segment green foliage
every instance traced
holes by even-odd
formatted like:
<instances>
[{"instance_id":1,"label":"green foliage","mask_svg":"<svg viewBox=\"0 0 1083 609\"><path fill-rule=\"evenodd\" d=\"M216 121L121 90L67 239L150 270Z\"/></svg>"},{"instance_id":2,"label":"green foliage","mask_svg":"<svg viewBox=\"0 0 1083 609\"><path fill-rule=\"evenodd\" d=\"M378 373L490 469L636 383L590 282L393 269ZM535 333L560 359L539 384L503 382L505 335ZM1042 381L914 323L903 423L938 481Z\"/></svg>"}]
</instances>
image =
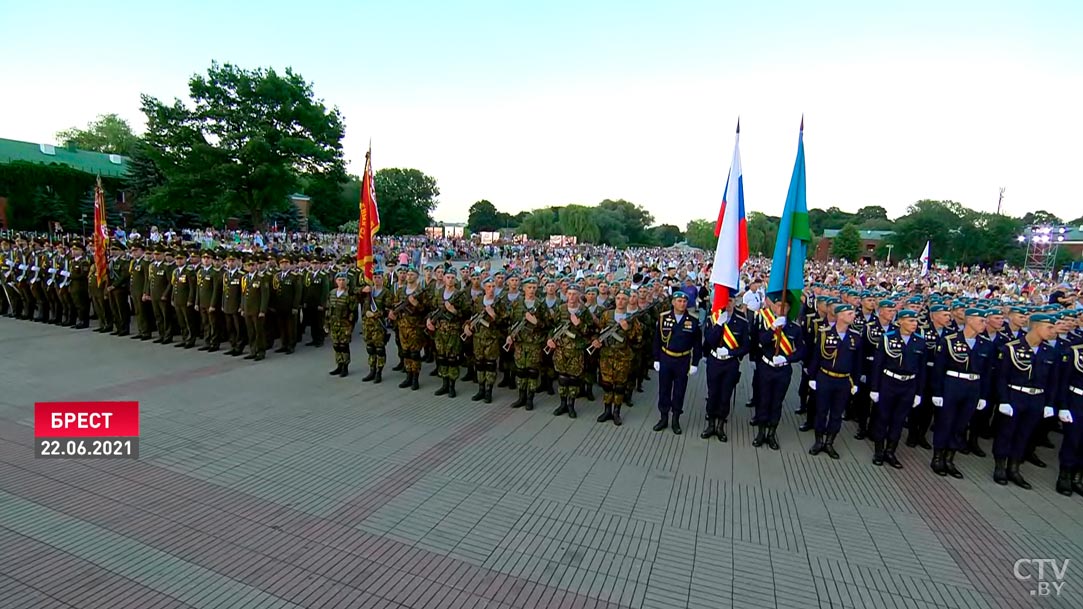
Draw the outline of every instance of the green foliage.
<instances>
[{"instance_id":1,"label":"green foliage","mask_svg":"<svg viewBox=\"0 0 1083 609\"><path fill-rule=\"evenodd\" d=\"M1002 215L974 212L955 202L945 201L922 200L909 207L907 214L895 221L895 233L889 240L895 247L891 256L896 259L917 258L927 242L931 240L933 259L951 265L965 263L991 264L1002 259L1016 264L1022 260L1021 249L1016 239L1024 227L1023 220Z\"/></svg>"},{"instance_id":2,"label":"green foliage","mask_svg":"<svg viewBox=\"0 0 1083 609\"><path fill-rule=\"evenodd\" d=\"M133 132L128 122L115 114L100 115L84 129L74 127L56 133L57 141L63 145L74 144L78 149L124 155L131 155L133 148L139 143L139 138Z\"/></svg>"},{"instance_id":3,"label":"green foliage","mask_svg":"<svg viewBox=\"0 0 1083 609\"><path fill-rule=\"evenodd\" d=\"M855 215L841 210L837 207L832 206L825 210L814 208L809 210L809 222L811 231L815 234L823 234L824 229L840 229L847 224L855 220Z\"/></svg>"},{"instance_id":4,"label":"green foliage","mask_svg":"<svg viewBox=\"0 0 1083 609\"><path fill-rule=\"evenodd\" d=\"M485 231L496 231L507 228L514 228L520 225L521 221L529 214L524 212L514 216L504 212L500 212L489 200L479 200L470 207L467 225L468 229L474 233Z\"/></svg>"},{"instance_id":5,"label":"green foliage","mask_svg":"<svg viewBox=\"0 0 1083 609\"><path fill-rule=\"evenodd\" d=\"M618 232L603 237L602 242L617 246L623 244L618 241L631 245L651 245L655 243L650 239L646 228L654 223L654 217L642 207L622 199L614 200L607 199L598 204L598 209L605 211L613 212L613 216L619 224ZM599 218L604 222L611 221L600 214Z\"/></svg>"},{"instance_id":6,"label":"green foliage","mask_svg":"<svg viewBox=\"0 0 1083 609\"><path fill-rule=\"evenodd\" d=\"M426 227L432 224L431 213L435 207L440 193L435 179L416 169L389 168L377 171L374 176L374 180L381 225L380 233L390 235L414 235L423 234Z\"/></svg>"},{"instance_id":7,"label":"green foliage","mask_svg":"<svg viewBox=\"0 0 1083 609\"><path fill-rule=\"evenodd\" d=\"M862 242L860 234L856 226L852 223L847 223L832 241L832 255L836 258L846 260L852 262L856 262L862 253Z\"/></svg>"},{"instance_id":8,"label":"green foliage","mask_svg":"<svg viewBox=\"0 0 1083 609\"><path fill-rule=\"evenodd\" d=\"M872 220L888 220L887 212L885 208L881 206L866 206L859 209L854 215L854 221L859 224Z\"/></svg>"},{"instance_id":9,"label":"green foliage","mask_svg":"<svg viewBox=\"0 0 1083 609\"><path fill-rule=\"evenodd\" d=\"M1037 210L1039 211L1028 212L1024 215L1021 221L1024 226L1039 225L1060 225L1064 223L1058 216L1044 210Z\"/></svg>"},{"instance_id":10,"label":"green foliage","mask_svg":"<svg viewBox=\"0 0 1083 609\"><path fill-rule=\"evenodd\" d=\"M663 247L669 247L682 240L683 235L678 226L667 224L663 224L649 229L649 231L651 241Z\"/></svg>"},{"instance_id":11,"label":"green foliage","mask_svg":"<svg viewBox=\"0 0 1083 609\"><path fill-rule=\"evenodd\" d=\"M627 201L606 199L594 207L579 205L557 206L544 208L511 216L497 210L493 204L487 201L479 201L471 207L468 226L471 231L486 230L487 225L497 228L516 226L519 232L533 239L546 239L553 235L575 236L579 242L605 244L620 247L632 245L652 245L657 243L652 232L646 228L654 221L652 215L641 207ZM679 229L672 227L678 236Z\"/></svg>"},{"instance_id":12,"label":"green foliage","mask_svg":"<svg viewBox=\"0 0 1083 609\"><path fill-rule=\"evenodd\" d=\"M710 251L714 251L717 246L717 238L715 235L715 229L716 221L702 219L691 221L687 224L685 234L685 240L690 246Z\"/></svg>"},{"instance_id":13,"label":"green foliage","mask_svg":"<svg viewBox=\"0 0 1083 609\"><path fill-rule=\"evenodd\" d=\"M345 181L346 176L342 154L343 122L337 108L330 110L314 96L312 86L288 67L282 74L272 69L246 70L232 65L213 62L206 75L194 75L189 81L190 108L178 99L168 105L144 94L141 107L147 118L148 155L167 180L153 191L146 202L153 211L200 211L209 220L218 225L228 217L243 214L254 227L265 227L265 215L286 209L289 194L299 189L306 180L321 179L335 183Z\"/></svg>"},{"instance_id":14,"label":"green foliage","mask_svg":"<svg viewBox=\"0 0 1083 609\"><path fill-rule=\"evenodd\" d=\"M21 230L46 231L49 222L58 221L69 231L73 222L79 221L80 207L86 194L94 185L96 177L73 168L58 164L44 164L22 161L0 164L0 195L8 199L7 215L10 229ZM120 183L114 178L103 178L103 186L106 191L107 201L111 201Z\"/></svg>"},{"instance_id":15,"label":"green foliage","mask_svg":"<svg viewBox=\"0 0 1083 609\"><path fill-rule=\"evenodd\" d=\"M777 238L778 228L781 217L768 216L760 212L752 212L747 218L747 225L750 255L772 256L774 252L775 242Z\"/></svg>"}]
</instances>

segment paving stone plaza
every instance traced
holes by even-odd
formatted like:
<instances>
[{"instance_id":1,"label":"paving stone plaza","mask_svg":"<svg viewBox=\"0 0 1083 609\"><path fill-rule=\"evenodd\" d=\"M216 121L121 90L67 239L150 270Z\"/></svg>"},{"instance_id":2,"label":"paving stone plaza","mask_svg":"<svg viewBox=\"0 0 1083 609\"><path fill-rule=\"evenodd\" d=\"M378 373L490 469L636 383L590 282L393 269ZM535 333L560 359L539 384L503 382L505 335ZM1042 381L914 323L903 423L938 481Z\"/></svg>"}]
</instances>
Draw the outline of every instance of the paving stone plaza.
<instances>
[{"instance_id":1,"label":"paving stone plaza","mask_svg":"<svg viewBox=\"0 0 1083 609\"><path fill-rule=\"evenodd\" d=\"M3 318L0 334L0 608L262 609L267 608L701 608L968 608L1083 607L1083 498L1058 496L1053 489L1055 469L1025 468L1035 491L994 485L991 460L959 456L965 480L940 479L928 469L929 451L901 449L902 471L871 465L871 445L840 433L842 460L806 454L813 437L799 432L791 403L779 428L781 451L752 448L747 401L750 369L743 376L727 443L700 440L705 390L702 371L689 386L683 436L650 431L656 419L653 380L626 413L624 427L595 423L601 402L581 403L579 420L551 416L557 398L540 395L535 412L509 409L514 394L499 389L492 405L468 400L472 388L463 382L458 399L432 396L439 383L424 370L420 392L396 388L401 375L389 372L383 385L364 384L363 345L354 340L355 363L350 378L330 378L331 350L308 348L256 362ZM52 460L33 457L33 405L36 401L124 399L140 401L141 432L139 460ZM1039 577L1036 559L1070 560L1058 595L1042 596L1042 586L1056 581L1049 568Z\"/></svg>"}]
</instances>

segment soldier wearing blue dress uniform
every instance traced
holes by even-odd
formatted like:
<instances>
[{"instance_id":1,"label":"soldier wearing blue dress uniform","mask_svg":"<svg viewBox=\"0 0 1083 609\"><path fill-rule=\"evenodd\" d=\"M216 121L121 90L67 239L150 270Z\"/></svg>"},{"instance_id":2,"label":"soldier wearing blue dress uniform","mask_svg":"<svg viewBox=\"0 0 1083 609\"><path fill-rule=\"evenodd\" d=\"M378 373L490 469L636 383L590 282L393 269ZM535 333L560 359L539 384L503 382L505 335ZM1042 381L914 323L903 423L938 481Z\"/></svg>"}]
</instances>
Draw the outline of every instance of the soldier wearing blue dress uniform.
<instances>
[{"instance_id":1,"label":"soldier wearing blue dress uniform","mask_svg":"<svg viewBox=\"0 0 1083 609\"><path fill-rule=\"evenodd\" d=\"M1053 317L1057 336L1047 342L1058 351L1057 360L1064 360L1063 356L1077 343L1078 338L1072 333L1074 318L1070 311L1061 309L1059 305L1049 305L1043 308ZM1037 447L1055 448L1047 435L1057 427L1057 418L1050 417L1042 420L1028 442L1024 460L1040 468L1044 468L1048 466L1037 454Z\"/></svg>"},{"instance_id":2,"label":"soldier wearing blue dress uniform","mask_svg":"<svg viewBox=\"0 0 1083 609\"><path fill-rule=\"evenodd\" d=\"M931 424L933 413L931 400L933 384L933 377L931 368L934 366L936 345L943 336L952 332L950 325L951 318L948 305L939 302L935 302L929 306L928 325L923 333L928 351L926 363L927 369L930 373L926 377L926 385L922 389L922 402L915 407L908 418L909 431L907 436L906 445L911 448L920 447L928 449L932 448L926 438L926 434Z\"/></svg>"},{"instance_id":3,"label":"soldier wearing blue dress uniform","mask_svg":"<svg viewBox=\"0 0 1083 609\"><path fill-rule=\"evenodd\" d=\"M1031 486L1022 476L1019 469L1025 453L1028 440L1040 421L1056 414L1052 405L1058 363L1056 359L1057 350L1047 343L1057 334L1053 316L1043 313L1030 315L1030 326L1025 338L1006 343L999 354L997 380L999 401L998 412L1003 416L992 448L995 460L994 481L1004 486L1008 481L1029 490Z\"/></svg>"},{"instance_id":4,"label":"soldier wearing blue dress uniform","mask_svg":"<svg viewBox=\"0 0 1083 609\"><path fill-rule=\"evenodd\" d=\"M820 335L820 330L831 323L831 316L830 312L835 303L833 298L825 294L816 298L816 317L804 326L803 340L806 347L802 367L802 383L806 393L796 414L805 414L805 420L799 427L799 431L805 432L815 429L816 413L816 403L813 379L809 374L809 364Z\"/></svg>"},{"instance_id":5,"label":"soldier wearing blue dress uniform","mask_svg":"<svg viewBox=\"0 0 1083 609\"><path fill-rule=\"evenodd\" d=\"M811 387L816 393L817 405L816 440L809 452L813 456L825 451L832 459L838 459L839 455L832 445L841 427L842 415L852 395L857 392L861 366L861 336L851 329L850 325L855 315L854 307L849 304L835 305L835 324L821 329L818 344L812 355L809 368Z\"/></svg>"},{"instance_id":6,"label":"soldier wearing blue dress uniform","mask_svg":"<svg viewBox=\"0 0 1083 609\"><path fill-rule=\"evenodd\" d=\"M652 430L661 431L671 425L674 434L682 434L679 418L683 411L683 404L689 376L696 373L702 350L702 334L699 321L687 311L687 295L681 291L676 291L671 295L672 309L661 314L655 329L653 342L654 368L659 374L659 390L658 407L661 417Z\"/></svg>"},{"instance_id":7,"label":"soldier wearing blue dress uniform","mask_svg":"<svg viewBox=\"0 0 1083 609\"><path fill-rule=\"evenodd\" d=\"M1083 337L1079 334L1078 327L1071 333L1075 335L1075 343L1062 352L1058 388L1058 397L1054 402L1060 407L1057 415L1063 427L1064 434L1058 458L1060 469L1055 489L1061 494L1069 496L1075 493L1083 495Z\"/></svg>"},{"instance_id":8,"label":"soldier wearing blue dress uniform","mask_svg":"<svg viewBox=\"0 0 1083 609\"><path fill-rule=\"evenodd\" d=\"M720 315L717 323L709 316L704 332L704 340L703 351L706 358L707 386L706 414L708 423L700 437L707 440L716 435L719 440L724 442L728 440L725 427L730 413L735 390L740 378L740 360L749 352L751 344L748 324L744 317L734 316L734 300L731 299L726 308Z\"/></svg>"},{"instance_id":9,"label":"soldier wearing blue dress uniform","mask_svg":"<svg viewBox=\"0 0 1083 609\"><path fill-rule=\"evenodd\" d=\"M760 312L762 328L758 336L760 358L756 363L759 373L759 393L755 416L758 423L758 431L752 445L758 447L766 442L773 449L778 450L776 431L781 417L782 406L792 378L792 365L803 361L805 349L801 326L786 317L783 304L776 293L768 296L767 302Z\"/></svg>"},{"instance_id":10,"label":"soldier wearing blue dress uniform","mask_svg":"<svg viewBox=\"0 0 1083 609\"><path fill-rule=\"evenodd\" d=\"M917 333L918 313L912 309L904 309L897 314L897 326L884 333L876 349L870 377L870 399L876 410L871 431L875 444L873 463L880 467L885 461L896 470L903 468L895 455L905 421L915 404L921 403L920 389L925 386L927 352L925 339Z\"/></svg>"},{"instance_id":11,"label":"soldier wearing blue dress uniform","mask_svg":"<svg viewBox=\"0 0 1083 609\"><path fill-rule=\"evenodd\" d=\"M959 450L962 454L972 454L978 457L985 457L986 453L980 445L980 438L991 438L992 417L996 410L993 406L980 410L976 410L971 419L970 426L967 433L967 441L965 447ZM999 353L1003 345L1010 340L1004 330L1006 326L1003 308L995 305L985 310L986 329L981 335L992 344L994 355ZM987 404L994 405L998 404L997 395L997 383L993 382L990 376L989 393L986 398ZM990 370L990 375L996 372L995 367Z\"/></svg>"},{"instance_id":12,"label":"soldier wearing blue dress uniform","mask_svg":"<svg viewBox=\"0 0 1083 609\"><path fill-rule=\"evenodd\" d=\"M954 457L957 451L966 448L966 432L974 412L986 410L990 393L993 365L996 359L994 344L982 335L986 328L985 310L969 307L965 312L963 327L958 331L943 336L938 342L934 361L931 402L936 411L931 469L940 476L964 477L954 465Z\"/></svg>"},{"instance_id":13,"label":"soldier wearing blue dress uniform","mask_svg":"<svg viewBox=\"0 0 1083 609\"><path fill-rule=\"evenodd\" d=\"M896 314L896 303L889 299L883 299L876 302L876 309L871 318L863 318L864 311L854 319L862 319L862 342L860 387L858 394L854 396L853 407L853 418L859 428L854 439L863 440L868 436L875 413L871 406L871 391L874 359L880 347L885 333L894 329L894 322ZM868 299L863 299L863 303L867 305Z\"/></svg>"}]
</instances>

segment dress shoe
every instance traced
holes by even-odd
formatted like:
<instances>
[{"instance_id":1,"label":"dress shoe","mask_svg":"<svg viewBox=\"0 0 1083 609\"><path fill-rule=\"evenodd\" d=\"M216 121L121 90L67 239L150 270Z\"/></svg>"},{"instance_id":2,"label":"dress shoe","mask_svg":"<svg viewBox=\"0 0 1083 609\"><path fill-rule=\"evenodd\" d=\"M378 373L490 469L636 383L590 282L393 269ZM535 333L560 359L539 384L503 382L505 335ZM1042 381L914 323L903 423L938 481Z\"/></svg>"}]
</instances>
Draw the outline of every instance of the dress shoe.
<instances>
[{"instance_id":1,"label":"dress shoe","mask_svg":"<svg viewBox=\"0 0 1083 609\"><path fill-rule=\"evenodd\" d=\"M954 463L955 450L946 450L944 457L944 466L947 474L956 479L962 479L963 475L957 468Z\"/></svg>"},{"instance_id":2,"label":"dress shoe","mask_svg":"<svg viewBox=\"0 0 1083 609\"><path fill-rule=\"evenodd\" d=\"M1020 462L1009 458L1007 472L1009 480L1017 486L1026 490L1030 490L1033 486L1023 478L1019 470Z\"/></svg>"},{"instance_id":3,"label":"dress shoe","mask_svg":"<svg viewBox=\"0 0 1083 609\"><path fill-rule=\"evenodd\" d=\"M772 425L768 427L767 438L767 444L769 448L776 451L780 449L780 446L777 437L776 433L777 425Z\"/></svg>"},{"instance_id":4,"label":"dress shoe","mask_svg":"<svg viewBox=\"0 0 1083 609\"><path fill-rule=\"evenodd\" d=\"M1042 468L1046 468L1047 466L1046 462L1039 458L1036 452L1030 452L1025 458L1026 462L1032 464L1037 467Z\"/></svg>"},{"instance_id":5,"label":"dress shoe","mask_svg":"<svg viewBox=\"0 0 1083 609\"><path fill-rule=\"evenodd\" d=\"M727 434L725 430L726 420L723 419L718 422L716 429L716 435L720 442L728 442L728 438Z\"/></svg>"},{"instance_id":6,"label":"dress shoe","mask_svg":"<svg viewBox=\"0 0 1083 609\"><path fill-rule=\"evenodd\" d=\"M709 439L715 435L716 431L716 426L714 418L709 418L703 432L701 432L700 439Z\"/></svg>"},{"instance_id":7,"label":"dress shoe","mask_svg":"<svg viewBox=\"0 0 1083 609\"><path fill-rule=\"evenodd\" d=\"M663 417L652 427L653 431L658 432L665 430L669 426L669 422L667 417Z\"/></svg>"},{"instance_id":8,"label":"dress shoe","mask_svg":"<svg viewBox=\"0 0 1083 609\"><path fill-rule=\"evenodd\" d=\"M837 434L829 434L825 437L823 451L832 459L837 460L841 458L839 454L834 448L833 444Z\"/></svg>"}]
</instances>

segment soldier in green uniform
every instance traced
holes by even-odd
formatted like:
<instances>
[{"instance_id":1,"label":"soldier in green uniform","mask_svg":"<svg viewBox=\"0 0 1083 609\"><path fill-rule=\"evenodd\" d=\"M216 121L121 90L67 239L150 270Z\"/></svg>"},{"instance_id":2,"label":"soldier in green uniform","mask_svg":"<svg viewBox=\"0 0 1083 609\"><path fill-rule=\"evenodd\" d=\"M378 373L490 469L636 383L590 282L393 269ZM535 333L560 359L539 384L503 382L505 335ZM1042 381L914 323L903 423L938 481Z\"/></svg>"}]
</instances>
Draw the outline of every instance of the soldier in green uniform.
<instances>
[{"instance_id":1,"label":"soldier in green uniform","mask_svg":"<svg viewBox=\"0 0 1083 609\"><path fill-rule=\"evenodd\" d=\"M153 248L152 255L153 259L148 269L145 293L148 296L158 336L153 342L159 344L171 344L173 335L169 317L169 304L170 280L173 268L172 263L165 260L165 248L159 246Z\"/></svg>"},{"instance_id":2,"label":"soldier in green uniform","mask_svg":"<svg viewBox=\"0 0 1083 609\"><path fill-rule=\"evenodd\" d=\"M80 242L76 242L71 247L72 255L68 265L69 280L68 292L72 307L71 318L76 329L84 329L89 327L90 302L89 297L89 278L93 268L85 255L85 246Z\"/></svg>"},{"instance_id":3,"label":"soldier in green uniform","mask_svg":"<svg viewBox=\"0 0 1083 609\"><path fill-rule=\"evenodd\" d=\"M560 405L554 412L555 417L567 413L570 419L578 417L574 405L581 389L583 375L586 369L586 349L596 336L596 321L586 307L580 302L581 290L578 285L570 285L567 290L568 302L559 306L552 316L551 324L554 329L547 341L547 346L552 354L553 367L558 377Z\"/></svg>"},{"instance_id":4,"label":"soldier in green uniform","mask_svg":"<svg viewBox=\"0 0 1083 609\"><path fill-rule=\"evenodd\" d=\"M362 286L362 301L360 306L364 312L362 318L362 330L368 355L369 373L361 380L365 382L372 381L376 383L382 382L382 371L386 363L386 346L389 335L387 316L394 303L394 294L384 286L385 276L382 269L374 269L372 285Z\"/></svg>"},{"instance_id":5,"label":"soldier in green uniform","mask_svg":"<svg viewBox=\"0 0 1083 609\"><path fill-rule=\"evenodd\" d=\"M100 325L94 331L98 333L105 333L112 332L114 324L111 307L109 306L107 290L108 284L108 270L109 262L108 251L106 251L106 274L99 280L95 259L91 261L87 285L90 302Z\"/></svg>"},{"instance_id":6,"label":"soldier in green uniform","mask_svg":"<svg viewBox=\"0 0 1083 609\"><path fill-rule=\"evenodd\" d=\"M325 305L330 289L330 283L327 272L322 269L322 264L317 256L311 256L308 261L309 266L301 271L303 282L302 298L304 307L304 323L311 331L311 339L306 346L321 347L325 339L324 330Z\"/></svg>"},{"instance_id":7,"label":"soldier in green uniform","mask_svg":"<svg viewBox=\"0 0 1083 609\"><path fill-rule=\"evenodd\" d=\"M461 329L469 314L471 304L466 290L458 290L456 277L453 273L443 274L443 285L441 289L429 294L433 307L433 313L426 322L426 326L433 339L436 368L442 380L442 387L435 392L436 396L445 395L454 398L456 394L455 384L459 374L459 367L463 354L463 342L461 338Z\"/></svg>"},{"instance_id":8,"label":"soldier in green uniform","mask_svg":"<svg viewBox=\"0 0 1083 609\"><path fill-rule=\"evenodd\" d=\"M398 337L402 347L402 356L407 377L398 387L402 388L410 387L413 391L418 389L421 363L421 351L425 341L424 322L428 307L424 289L419 284L419 275L415 267L411 266L407 269L405 284L398 288L395 299L395 309L388 313L389 318L397 323Z\"/></svg>"},{"instance_id":9,"label":"soldier in green uniform","mask_svg":"<svg viewBox=\"0 0 1083 609\"><path fill-rule=\"evenodd\" d=\"M292 354L298 341L297 334L298 315L300 311L302 302L302 279L291 269L293 260L287 255L283 254L279 258L279 271L273 276L274 306L278 328L278 334L282 341L282 346L274 352L278 353ZM354 318L356 322L356 309Z\"/></svg>"},{"instance_id":10,"label":"soldier in green uniform","mask_svg":"<svg viewBox=\"0 0 1083 609\"><path fill-rule=\"evenodd\" d=\"M151 340L151 321L153 317L150 311L150 297L147 291L147 281L151 260L146 257L144 246L136 240L131 246L132 256L129 262L130 291L137 328L133 339Z\"/></svg>"},{"instance_id":11,"label":"soldier in green uniform","mask_svg":"<svg viewBox=\"0 0 1083 609\"><path fill-rule=\"evenodd\" d=\"M222 290L221 272L213 267L213 254L209 251L204 251L201 255L200 265L196 272L196 307L199 313L203 340L204 344L198 349L202 351L214 352L218 351L220 342L218 322Z\"/></svg>"},{"instance_id":12,"label":"soldier in green uniform","mask_svg":"<svg viewBox=\"0 0 1083 609\"><path fill-rule=\"evenodd\" d=\"M349 289L349 273L340 271L335 278L336 288L329 292L325 307L336 367L328 374L335 376L346 377L348 373L348 368L351 361L350 344L357 317L358 304L354 292Z\"/></svg>"},{"instance_id":13,"label":"soldier in green uniform","mask_svg":"<svg viewBox=\"0 0 1083 609\"><path fill-rule=\"evenodd\" d=\"M181 340L177 343L176 348L191 348L195 346L196 335L195 328L196 322L195 318L196 286L196 274L193 268L189 266L186 253L182 250L177 250L174 254L175 264L170 276L170 291Z\"/></svg>"},{"instance_id":14,"label":"soldier in green uniform","mask_svg":"<svg viewBox=\"0 0 1083 609\"><path fill-rule=\"evenodd\" d=\"M114 328L112 334L119 336L128 336L130 332L131 315L130 282L131 278L130 269L130 260L125 252L124 245L118 242L112 242L110 246L110 258L108 266L108 284L105 289L107 299L112 315Z\"/></svg>"},{"instance_id":15,"label":"soldier in green uniform","mask_svg":"<svg viewBox=\"0 0 1083 609\"><path fill-rule=\"evenodd\" d=\"M504 349L512 351L514 365L519 395L518 400L510 406L516 408L525 406L526 410L534 410L534 397L539 387L543 361L543 348L547 336L548 320L547 310L537 295L537 280L532 277L526 277L521 283L523 293L521 298L512 299L509 317L510 326Z\"/></svg>"},{"instance_id":16,"label":"soldier in green uniform","mask_svg":"<svg viewBox=\"0 0 1083 609\"><path fill-rule=\"evenodd\" d=\"M253 254L244 262L245 272L241 277L241 299L240 306L244 319L250 346L250 353L243 359L250 359L256 361L262 361L265 357L266 344L265 325L265 320L270 300L270 287L267 283L267 276L258 270L257 266L261 259L260 254Z\"/></svg>"},{"instance_id":17,"label":"soldier in green uniform","mask_svg":"<svg viewBox=\"0 0 1083 609\"><path fill-rule=\"evenodd\" d=\"M245 323L241 308L242 280L244 273L238 266L239 261L236 253L230 251L226 256L226 269L222 272L221 307L226 332L231 348L225 355L238 356L242 354L245 343L242 332Z\"/></svg>"},{"instance_id":18,"label":"soldier in green uniform","mask_svg":"<svg viewBox=\"0 0 1083 609\"><path fill-rule=\"evenodd\" d=\"M559 278L549 278L543 288L545 292L542 302L547 319L551 326L562 303L559 293ZM553 384L558 375L554 369L551 350L547 347L543 352L543 361L540 387L544 387L547 394L555 395Z\"/></svg>"},{"instance_id":19,"label":"soldier in green uniform","mask_svg":"<svg viewBox=\"0 0 1083 609\"><path fill-rule=\"evenodd\" d=\"M32 262L29 281L31 292L31 297L37 304L40 312L37 321L48 323L52 323L52 311L51 286L47 285L50 275L52 255L51 245L37 238L35 251L31 257Z\"/></svg>"},{"instance_id":20,"label":"soldier in green uniform","mask_svg":"<svg viewBox=\"0 0 1083 609\"><path fill-rule=\"evenodd\" d=\"M515 304L522 299L521 286L521 278L514 272L510 272L505 281L505 290L499 295L505 310L509 315ZM499 367L503 377L497 386L512 389L516 389L516 371L513 351L501 349L499 355ZM505 339L511 323L510 320L504 329L503 335Z\"/></svg>"},{"instance_id":21,"label":"soldier in green uniform","mask_svg":"<svg viewBox=\"0 0 1083 609\"><path fill-rule=\"evenodd\" d=\"M599 354L600 383L604 393L603 397L604 413L598 417L597 422L613 421L616 426L622 425L621 408L628 391L627 387L632 377L635 343L644 333L643 328L639 321L632 317L627 307L631 294L629 290L620 290L615 295L615 309L607 309L602 312L599 325L603 330L613 328L614 336L603 343L601 337L593 339L592 346Z\"/></svg>"},{"instance_id":22,"label":"soldier in green uniform","mask_svg":"<svg viewBox=\"0 0 1083 609\"><path fill-rule=\"evenodd\" d=\"M464 324L463 329L466 336L473 338L473 357L479 387L478 391L471 399L475 401L482 400L490 404L492 400L492 391L496 382L498 361L500 348L503 343L502 326L505 317L504 304L495 294L495 281L488 277L483 283L483 294L473 300L470 310L471 319Z\"/></svg>"}]
</instances>

